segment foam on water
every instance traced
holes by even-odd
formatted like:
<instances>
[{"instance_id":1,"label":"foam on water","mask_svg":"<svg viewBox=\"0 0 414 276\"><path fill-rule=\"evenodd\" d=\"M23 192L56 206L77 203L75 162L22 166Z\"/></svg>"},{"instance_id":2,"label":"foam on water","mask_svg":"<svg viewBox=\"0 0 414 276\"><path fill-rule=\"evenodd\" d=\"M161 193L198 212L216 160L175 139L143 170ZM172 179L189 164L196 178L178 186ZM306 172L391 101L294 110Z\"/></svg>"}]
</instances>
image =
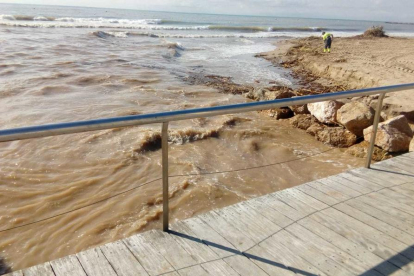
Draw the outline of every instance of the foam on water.
<instances>
[{"instance_id":1,"label":"foam on water","mask_svg":"<svg viewBox=\"0 0 414 276\"><path fill-rule=\"evenodd\" d=\"M100 38L104 38L103 39L110 37L125 38L129 37L127 32L116 32L94 31L96 32L92 32L92 34Z\"/></svg>"},{"instance_id":2,"label":"foam on water","mask_svg":"<svg viewBox=\"0 0 414 276\"><path fill-rule=\"evenodd\" d=\"M215 25L191 25L182 26L181 22L170 21L161 19L123 19L105 18L101 17L97 18L84 18L66 17L58 18L41 16L9 15L4 14L0 16L0 25L6 26L21 27L54 28L105 28L128 29L163 31L207 31L230 32L232 37L238 37L235 33L253 34L259 34L255 37L278 37L286 35L287 32L292 36L296 36L292 33L306 33L319 32L323 30L327 30L327 28L315 27L283 27L247 26ZM187 37L193 36L193 38L202 37L226 37L230 35L226 34L207 35L195 34L191 34ZM263 33L278 33L271 35L263 35ZM171 34L163 34L163 37L167 37ZM350 29L349 32L357 31ZM240 34L238 36L244 36Z\"/></svg>"}]
</instances>

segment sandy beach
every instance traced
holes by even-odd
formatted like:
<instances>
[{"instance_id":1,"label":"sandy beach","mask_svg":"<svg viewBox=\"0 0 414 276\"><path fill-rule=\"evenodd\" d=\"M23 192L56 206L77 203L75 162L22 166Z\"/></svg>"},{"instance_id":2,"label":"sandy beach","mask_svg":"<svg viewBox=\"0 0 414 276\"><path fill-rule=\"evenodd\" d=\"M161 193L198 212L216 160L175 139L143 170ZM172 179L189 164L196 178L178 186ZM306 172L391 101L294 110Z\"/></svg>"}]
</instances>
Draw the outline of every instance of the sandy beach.
<instances>
[{"instance_id":1,"label":"sandy beach","mask_svg":"<svg viewBox=\"0 0 414 276\"><path fill-rule=\"evenodd\" d=\"M354 89L410 83L414 82L414 39L389 37L383 38L366 38L358 36L347 38L334 38L332 52L328 54L323 53L323 40L318 37L288 40L279 43L277 50L261 55L276 64L292 69L297 76L305 81L307 85L313 82L320 84L326 87L350 89ZM384 111L390 118L401 114L405 115L410 121L414 121L414 90L388 94L384 102Z\"/></svg>"}]
</instances>

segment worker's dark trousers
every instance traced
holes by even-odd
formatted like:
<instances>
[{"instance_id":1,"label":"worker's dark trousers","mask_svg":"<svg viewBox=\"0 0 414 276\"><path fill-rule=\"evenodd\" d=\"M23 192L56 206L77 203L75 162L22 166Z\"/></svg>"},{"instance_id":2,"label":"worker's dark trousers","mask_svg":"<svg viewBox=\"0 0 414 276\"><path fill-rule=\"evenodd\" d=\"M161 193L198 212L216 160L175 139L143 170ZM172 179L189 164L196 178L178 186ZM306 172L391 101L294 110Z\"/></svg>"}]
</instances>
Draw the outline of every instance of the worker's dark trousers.
<instances>
[{"instance_id":1,"label":"worker's dark trousers","mask_svg":"<svg viewBox=\"0 0 414 276\"><path fill-rule=\"evenodd\" d=\"M325 40L325 49L330 49L332 44L332 39L333 38L329 37Z\"/></svg>"}]
</instances>

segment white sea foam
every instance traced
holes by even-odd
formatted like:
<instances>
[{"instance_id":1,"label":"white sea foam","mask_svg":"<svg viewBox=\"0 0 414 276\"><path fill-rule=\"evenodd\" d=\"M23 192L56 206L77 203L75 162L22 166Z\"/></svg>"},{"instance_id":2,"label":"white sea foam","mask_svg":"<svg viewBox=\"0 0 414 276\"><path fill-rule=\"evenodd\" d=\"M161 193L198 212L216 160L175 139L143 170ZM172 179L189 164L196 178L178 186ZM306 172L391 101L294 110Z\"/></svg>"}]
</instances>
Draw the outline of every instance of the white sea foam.
<instances>
[{"instance_id":1,"label":"white sea foam","mask_svg":"<svg viewBox=\"0 0 414 276\"><path fill-rule=\"evenodd\" d=\"M249 26L208 25L182 25L181 22L166 21L161 19L121 19L105 18L101 17L97 18L83 18L67 17L55 18L42 16L8 15L0 15L0 24L8 26L21 27L55 28L114 28L131 29L154 30L175 30L179 31L194 30L210 30L218 32L244 33L289 32L314 32L322 30L322 28L314 27L271 27Z\"/></svg>"},{"instance_id":2,"label":"white sea foam","mask_svg":"<svg viewBox=\"0 0 414 276\"><path fill-rule=\"evenodd\" d=\"M12 15L0 15L0 19L1 21L5 20L14 21L17 19Z\"/></svg>"},{"instance_id":3,"label":"white sea foam","mask_svg":"<svg viewBox=\"0 0 414 276\"><path fill-rule=\"evenodd\" d=\"M37 21L50 21L50 19L43 16L39 16L37 17L36 17L32 20Z\"/></svg>"},{"instance_id":4,"label":"white sea foam","mask_svg":"<svg viewBox=\"0 0 414 276\"><path fill-rule=\"evenodd\" d=\"M41 16L31 17L33 16L23 16L2 14L4 15L0 15L0 21L1 25L20 27L59 28L136 28L141 29L146 27L144 26L154 26L154 30L156 25L164 23L162 19L139 19L135 20L125 19L95 18L84 18L66 17L56 18Z\"/></svg>"},{"instance_id":5,"label":"white sea foam","mask_svg":"<svg viewBox=\"0 0 414 276\"><path fill-rule=\"evenodd\" d=\"M128 32L112 32L98 31L94 31L96 32L92 32L92 34L100 38L116 37L117 38L127 38L128 36Z\"/></svg>"}]
</instances>

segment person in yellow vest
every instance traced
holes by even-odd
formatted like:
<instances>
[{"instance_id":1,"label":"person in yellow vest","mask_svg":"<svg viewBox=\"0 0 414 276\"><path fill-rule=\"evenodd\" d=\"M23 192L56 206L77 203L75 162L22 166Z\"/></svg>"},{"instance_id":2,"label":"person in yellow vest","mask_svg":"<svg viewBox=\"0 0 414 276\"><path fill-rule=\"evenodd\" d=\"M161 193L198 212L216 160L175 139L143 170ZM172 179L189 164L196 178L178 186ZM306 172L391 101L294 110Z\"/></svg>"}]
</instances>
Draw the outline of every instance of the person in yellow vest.
<instances>
[{"instance_id":1,"label":"person in yellow vest","mask_svg":"<svg viewBox=\"0 0 414 276\"><path fill-rule=\"evenodd\" d=\"M331 34L326 32L322 32L322 34L323 40L325 44L324 45L324 51L326 54L326 52L330 53L333 39L333 35Z\"/></svg>"}]
</instances>

